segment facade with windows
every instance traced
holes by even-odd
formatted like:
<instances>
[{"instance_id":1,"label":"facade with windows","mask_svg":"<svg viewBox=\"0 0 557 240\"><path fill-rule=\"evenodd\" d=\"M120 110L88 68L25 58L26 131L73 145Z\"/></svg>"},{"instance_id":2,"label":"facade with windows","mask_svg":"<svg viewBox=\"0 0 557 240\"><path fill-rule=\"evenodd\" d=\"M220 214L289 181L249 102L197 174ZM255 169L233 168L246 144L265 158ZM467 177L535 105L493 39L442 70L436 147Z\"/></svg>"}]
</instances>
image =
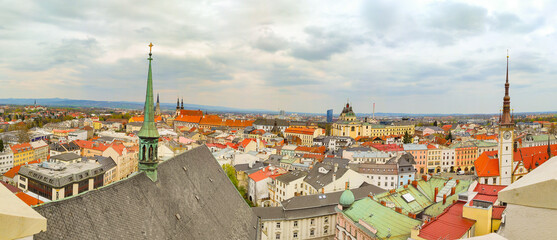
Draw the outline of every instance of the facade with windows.
<instances>
[{"instance_id":1,"label":"facade with windows","mask_svg":"<svg viewBox=\"0 0 557 240\"><path fill-rule=\"evenodd\" d=\"M336 215L335 207L339 204L340 197L343 191L333 192L333 193L299 196L283 201L279 207L257 207L253 208L254 212L261 220L261 239L266 240L272 240L281 239L285 240L308 239L330 239L334 238L335 231ZM363 187L352 189L355 199L360 199L365 198L370 194L379 194L386 191L373 185L367 185Z\"/></svg>"},{"instance_id":2,"label":"facade with windows","mask_svg":"<svg viewBox=\"0 0 557 240\"><path fill-rule=\"evenodd\" d=\"M4 147L4 151L2 152L0 152L0 175L4 174L5 173L11 169L14 165L14 158L13 153L12 153L10 148L8 147Z\"/></svg>"},{"instance_id":3,"label":"facade with windows","mask_svg":"<svg viewBox=\"0 0 557 240\"><path fill-rule=\"evenodd\" d=\"M24 191L29 191L48 199L52 200L56 200L75 195L80 193L98 188L104 185L104 171L99 163L83 162L68 164L60 163L44 162L26 165L21 167L18 173L18 188Z\"/></svg>"}]
</instances>

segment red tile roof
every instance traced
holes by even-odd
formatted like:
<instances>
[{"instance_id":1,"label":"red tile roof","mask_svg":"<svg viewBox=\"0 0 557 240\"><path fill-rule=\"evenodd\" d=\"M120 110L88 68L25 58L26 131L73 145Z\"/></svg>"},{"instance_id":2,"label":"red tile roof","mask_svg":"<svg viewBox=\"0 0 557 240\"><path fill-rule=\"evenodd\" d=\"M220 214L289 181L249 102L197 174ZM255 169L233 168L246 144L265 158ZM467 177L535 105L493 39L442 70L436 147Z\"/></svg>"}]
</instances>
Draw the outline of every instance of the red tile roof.
<instances>
[{"instance_id":1,"label":"red tile roof","mask_svg":"<svg viewBox=\"0 0 557 240\"><path fill-rule=\"evenodd\" d=\"M249 138L246 139L242 140L239 144L240 147L241 145L244 149L250 142L255 141L255 139Z\"/></svg>"},{"instance_id":2,"label":"red tile roof","mask_svg":"<svg viewBox=\"0 0 557 240\"><path fill-rule=\"evenodd\" d=\"M104 151L110 146L105 144L91 141L81 140L74 140L75 143L81 148L96 150L105 152Z\"/></svg>"},{"instance_id":3,"label":"red tile roof","mask_svg":"<svg viewBox=\"0 0 557 240\"><path fill-rule=\"evenodd\" d=\"M285 173L279 173L279 169L276 168L272 170L270 168L272 167L268 166L267 167L260 170L249 175L247 176L252 179L256 182L258 182L265 179L269 177L276 178L276 177L281 175Z\"/></svg>"},{"instance_id":4,"label":"red tile roof","mask_svg":"<svg viewBox=\"0 0 557 240\"><path fill-rule=\"evenodd\" d=\"M502 217L503 211L507 208L504 206L493 206L492 215L492 219L502 219Z\"/></svg>"},{"instance_id":5,"label":"red tile roof","mask_svg":"<svg viewBox=\"0 0 557 240\"><path fill-rule=\"evenodd\" d=\"M486 201L493 203L495 203L497 201L498 197L496 196L490 195L478 194L472 199ZM473 203L471 200L470 205L474 204Z\"/></svg>"},{"instance_id":6,"label":"red tile roof","mask_svg":"<svg viewBox=\"0 0 557 240\"><path fill-rule=\"evenodd\" d=\"M38 163L41 161L39 160L36 160L28 162L27 163L16 166L7 171L3 176L14 179L15 175L19 172L21 166L28 164Z\"/></svg>"},{"instance_id":7,"label":"red tile roof","mask_svg":"<svg viewBox=\"0 0 557 240\"><path fill-rule=\"evenodd\" d=\"M123 153L124 148L125 150L125 146L122 144L113 144L108 147L112 147L119 155L122 155Z\"/></svg>"},{"instance_id":8,"label":"red tile roof","mask_svg":"<svg viewBox=\"0 0 557 240\"><path fill-rule=\"evenodd\" d=\"M543 146L523 147L514 152L513 157L515 162L522 162L525 168L530 171L547 161L549 157L547 153L547 145ZM498 152L496 151L487 151L481 154L474 163L475 168L478 176L482 177L499 176L499 160L497 156ZM552 156L557 156L557 145L556 144L550 146Z\"/></svg>"},{"instance_id":9,"label":"red tile roof","mask_svg":"<svg viewBox=\"0 0 557 240\"><path fill-rule=\"evenodd\" d=\"M478 192L480 194L495 196L497 196L499 192L499 191L503 190L506 186L496 185L478 184L477 185L474 190L474 192Z\"/></svg>"},{"instance_id":10,"label":"red tile roof","mask_svg":"<svg viewBox=\"0 0 557 240\"><path fill-rule=\"evenodd\" d=\"M386 144L372 143L367 145L366 145L374 148L380 151L388 152L397 151L403 151L404 149L400 146L396 144Z\"/></svg>"},{"instance_id":11,"label":"red tile roof","mask_svg":"<svg viewBox=\"0 0 557 240\"><path fill-rule=\"evenodd\" d=\"M324 154L326 150L326 148L325 146L315 147L301 146L297 146L299 147L296 147L295 151L305 153L303 152L311 153Z\"/></svg>"},{"instance_id":12,"label":"red tile roof","mask_svg":"<svg viewBox=\"0 0 557 240\"><path fill-rule=\"evenodd\" d=\"M32 197L23 192L19 192L15 194L15 195L28 205L31 206L37 205L43 203L43 201L36 199L38 198Z\"/></svg>"},{"instance_id":13,"label":"red tile roof","mask_svg":"<svg viewBox=\"0 0 557 240\"><path fill-rule=\"evenodd\" d=\"M213 147L223 149L227 147L227 145L216 143L210 143L205 145L208 147Z\"/></svg>"},{"instance_id":14,"label":"red tile roof","mask_svg":"<svg viewBox=\"0 0 557 240\"><path fill-rule=\"evenodd\" d=\"M457 202L449 207L440 215L434 220L422 226L422 229L420 230L419 237L426 239L459 239L474 225L476 221L464 218L462 215L463 207L465 203L463 202Z\"/></svg>"},{"instance_id":15,"label":"red tile roof","mask_svg":"<svg viewBox=\"0 0 557 240\"><path fill-rule=\"evenodd\" d=\"M18 144L12 145L10 146L13 153L20 153L22 152L29 151L33 150L32 145L31 147L30 143L21 143L23 144Z\"/></svg>"}]
</instances>

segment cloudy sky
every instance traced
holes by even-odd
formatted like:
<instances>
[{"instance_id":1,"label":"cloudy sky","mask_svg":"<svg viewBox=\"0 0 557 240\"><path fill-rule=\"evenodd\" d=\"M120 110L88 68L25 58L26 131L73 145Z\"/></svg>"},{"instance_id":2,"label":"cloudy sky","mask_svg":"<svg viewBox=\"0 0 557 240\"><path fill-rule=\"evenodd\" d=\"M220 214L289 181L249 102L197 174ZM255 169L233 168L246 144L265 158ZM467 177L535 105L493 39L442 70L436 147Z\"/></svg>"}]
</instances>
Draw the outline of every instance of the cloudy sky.
<instances>
[{"instance_id":1,"label":"cloudy sky","mask_svg":"<svg viewBox=\"0 0 557 240\"><path fill-rule=\"evenodd\" d=\"M309 112L324 112L331 107L337 114L349 98L356 112L371 112L374 101L378 112L441 113L497 113L501 107L504 91L506 52L510 48L511 107L518 111L555 111L557 32L557 4L549 2L515 1L359 1L303 1L293 0L269 1L253 0L231 1L32 1L16 2L0 1L3 10L0 19L0 98L43 98L60 97L73 99L143 101L146 81L148 44L153 41L154 88L164 102L175 102L176 97L183 97L186 103L232 107Z\"/></svg>"}]
</instances>

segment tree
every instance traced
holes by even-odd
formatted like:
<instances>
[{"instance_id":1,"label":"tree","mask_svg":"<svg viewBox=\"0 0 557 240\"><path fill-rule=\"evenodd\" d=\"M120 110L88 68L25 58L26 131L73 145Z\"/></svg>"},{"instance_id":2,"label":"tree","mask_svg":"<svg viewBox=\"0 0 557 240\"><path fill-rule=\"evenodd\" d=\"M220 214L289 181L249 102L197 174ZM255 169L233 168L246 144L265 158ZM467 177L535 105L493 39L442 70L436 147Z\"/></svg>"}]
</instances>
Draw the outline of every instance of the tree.
<instances>
[{"instance_id":1,"label":"tree","mask_svg":"<svg viewBox=\"0 0 557 240\"><path fill-rule=\"evenodd\" d=\"M412 141L412 139L408 132L406 131L403 139L403 143L408 144L406 143L411 143Z\"/></svg>"},{"instance_id":2,"label":"tree","mask_svg":"<svg viewBox=\"0 0 557 240\"><path fill-rule=\"evenodd\" d=\"M238 180L236 176L236 172L234 167L232 165L228 164L224 164L222 167L225 172L230 180L237 189L238 187Z\"/></svg>"},{"instance_id":3,"label":"tree","mask_svg":"<svg viewBox=\"0 0 557 240\"><path fill-rule=\"evenodd\" d=\"M0 139L0 152L4 152L4 143L2 139Z\"/></svg>"},{"instance_id":4,"label":"tree","mask_svg":"<svg viewBox=\"0 0 557 240\"><path fill-rule=\"evenodd\" d=\"M446 136L446 140L452 140L453 136L452 138L452 134L449 130L449 134Z\"/></svg>"},{"instance_id":5,"label":"tree","mask_svg":"<svg viewBox=\"0 0 557 240\"><path fill-rule=\"evenodd\" d=\"M437 126L436 127L438 126L438 122L436 121L434 121L433 126Z\"/></svg>"}]
</instances>

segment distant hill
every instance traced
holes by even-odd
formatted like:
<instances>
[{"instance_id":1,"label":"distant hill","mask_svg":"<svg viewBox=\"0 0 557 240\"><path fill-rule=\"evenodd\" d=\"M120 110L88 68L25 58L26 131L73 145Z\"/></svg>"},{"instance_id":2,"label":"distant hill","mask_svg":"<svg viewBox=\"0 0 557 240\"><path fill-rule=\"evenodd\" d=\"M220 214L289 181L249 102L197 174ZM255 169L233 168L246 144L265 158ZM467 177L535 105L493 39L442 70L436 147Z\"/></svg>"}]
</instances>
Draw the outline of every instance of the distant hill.
<instances>
[{"instance_id":1,"label":"distant hill","mask_svg":"<svg viewBox=\"0 0 557 240\"><path fill-rule=\"evenodd\" d=\"M5 99L0 99L0 104L27 105L33 105L36 99L38 105L46 106L67 107L83 107L106 108L136 109L142 109L144 105L144 102L112 101L77 100L73 99L57 98L27 99L21 98L9 98ZM257 109L244 109L215 106L188 104L184 103L184 108L191 109L199 109L204 111L227 112L249 112L274 113L272 111ZM161 108L164 110L173 110L177 107L175 103L161 103Z\"/></svg>"},{"instance_id":2,"label":"distant hill","mask_svg":"<svg viewBox=\"0 0 557 240\"><path fill-rule=\"evenodd\" d=\"M0 99L0 104L27 105L32 105L36 99L38 105L62 107L83 107L106 108L135 109L143 109L144 102L112 101L76 100L75 99L55 98L43 98L39 99L21 98L6 98L4 99ZM198 109L203 111L216 112L256 113L276 114L279 112L262 109L246 109L204 105L188 104L184 103L184 108L189 109ZM375 117L444 117L446 116L461 117L484 118L498 115L494 113L490 114L466 114L460 113L438 114L404 113L381 113L375 113ZM554 111L550 112L525 112L513 113L517 115L555 114L557 112ZM173 103L161 103L161 108L164 110L175 110L177 104ZM324 113L285 112L288 114L295 113L295 114L314 115L327 115ZM367 117L372 115L372 113L357 113L357 117ZM334 113L335 117L339 115L339 113Z\"/></svg>"}]
</instances>

